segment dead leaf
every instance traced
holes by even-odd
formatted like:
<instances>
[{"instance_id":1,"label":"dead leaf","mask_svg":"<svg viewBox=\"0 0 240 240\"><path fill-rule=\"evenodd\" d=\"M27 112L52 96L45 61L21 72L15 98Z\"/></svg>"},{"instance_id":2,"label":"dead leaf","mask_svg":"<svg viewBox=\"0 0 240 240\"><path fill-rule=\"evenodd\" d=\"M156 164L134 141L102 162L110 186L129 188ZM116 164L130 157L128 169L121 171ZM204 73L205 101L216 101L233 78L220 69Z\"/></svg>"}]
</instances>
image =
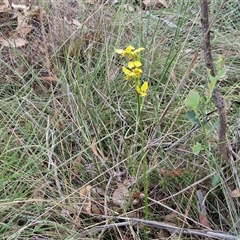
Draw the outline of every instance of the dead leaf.
<instances>
[{"instance_id":1,"label":"dead leaf","mask_svg":"<svg viewBox=\"0 0 240 240\"><path fill-rule=\"evenodd\" d=\"M102 160L106 161L110 160L108 158L104 156L103 151L102 153L101 149L98 148L96 143L97 137L94 137L92 141L91 150L92 148L93 153L96 157L100 157Z\"/></svg>"},{"instance_id":2,"label":"dead leaf","mask_svg":"<svg viewBox=\"0 0 240 240\"><path fill-rule=\"evenodd\" d=\"M171 170L166 170L160 169L159 172L160 176L165 177L171 177L175 178L176 177L180 177L185 174L188 173L190 173L190 169L180 168L179 169Z\"/></svg>"},{"instance_id":3,"label":"dead leaf","mask_svg":"<svg viewBox=\"0 0 240 240\"><path fill-rule=\"evenodd\" d=\"M46 12L39 7L35 7L30 11L26 10L26 11L17 12L18 21L18 25L16 29L16 33L19 33L21 37L24 37L34 29L34 27L30 24L29 24L32 19L36 20L36 18L39 22L40 18L40 14L42 13L42 14Z\"/></svg>"},{"instance_id":4,"label":"dead leaf","mask_svg":"<svg viewBox=\"0 0 240 240\"><path fill-rule=\"evenodd\" d=\"M88 195L91 188L91 186L89 185L87 185L83 187L79 190L80 200L83 201L84 201L87 196Z\"/></svg>"},{"instance_id":5,"label":"dead leaf","mask_svg":"<svg viewBox=\"0 0 240 240\"><path fill-rule=\"evenodd\" d=\"M87 185L80 189L79 193L80 197L80 199L83 203L82 202L83 206L83 211L87 212L89 214L93 213L91 211L92 206L91 195L91 188L93 188L89 185Z\"/></svg>"},{"instance_id":6,"label":"dead leaf","mask_svg":"<svg viewBox=\"0 0 240 240\"><path fill-rule=\"evenodd\" d=\"M7 39L7 40L2 37L0 37L0 43L2 46L9 47L21 47L29 43L28 42L26 39L22 38L18 37L20 38L11 38Z\"/></svg>"},{"instance_id":7,"label":"dead leaf","mask_svg":"<svg viewBox=\"0 0 240 240\"><path fill-rule=\"evenodd\" d=\"M169 7L165 0L144 0L143 3L144 4L146 8L151 8L158 9L163 7L168 8L169 8Z\"/></svg>"},{"instance_id":8,"label":"dead leaf","mask_svg":"<svg viewBox=\"0 0 240 240\"><path fill-rule=\"evenodd\" d=\"M239 197L240 197L240 189L236 189L230 192L230 196L234 198Z\"/></svg>"},{"instance_id":9,"label":"dead leaf","mask_svg":"<svg viewBox=\"0 0 240 240\"><path fill-rule=\"evenodd\" d=\"M31 0L27 1L29 0L24 0L26 1L22 1L20 4L16 4L11 1L11 6L14 10L15 11L20 11L18 10L22 11L20 10L27 12L31 7L33 3L33 1Z\"/></svg>"},{"instance_id":10,"label":"dead leaf","mask_svg":"<svg viewBox=\"0 0 240 240\"><path fill-rule=\"evenodd\" d=\"M77 28L81 28L82 31L87 31L88 30L87 26L84 25L79 22L78 20L74 19L71 21L71 24L77 27Z\"/></svg>"},{"instance_id":11,"label":"dead leaf","mask_svg":"<svg viewBox=\"0 0 240 240\"><path fill-rule=\"evenodd\" d=\"M28 23L29 19L27 15L22 12L18 12L18 16L17 14L18 20L18 24L17 28L28 26Z\"/></svg>"},{"instance_id":12,"label":"dead leaf","mask_svg":"<svg viewBox=\"0 0 240 240\"><path fill-rule=\"evenodd\" d=\"M91 213L95 214L99 214L97 215L101 214L101 210L100 209L96 204L92 204L91 209Z\"/></svg>"},{"instance_id":13,"label":"dead leaf","mask_svg":"<svg viewBox=\"0 0 240 240\"><path fill-rule=\"evenodd\" d=\"M119 206L122 208L123 208L127 201L126 200L127 195L128 197L129 192L127 186L122 183L118 183L118 187L117 188L113 193L112 197L113 203L114 205Z\"/></svg>"},{"instance_id":14,"label":"dead leaf","mask_svg":"<svg viewBox=\"0 0 240 240\"><path fill-rule=\"evenodd\" d=\"M42 81L52 82L56 82L60 80L59 79L53 76L47 76L45 77L40 77L38 78Z\"/></svg>"},{"instance_id":15,"label":"dead leaf","mask_svg":"<svg viewBox=\"0 0 240 240\"><path fill-rule=\"evenodd\" d=\"M198 205L199 222L204 226L209 228L210 226L209 222L207 218L207 210L205 204L205 195L206 193L200 189L196 191L196 195L197 195L198 202L197 207Z\"/></svg>"},{"instance_id":16,"label":"dead leaf","mask_svg":"<svg viewBox=\"0 0 240 240\"><path fill-rule=\"evenodd\" d=\"M8 0L2 0L0 3L0 13L3 12L9 12L10 8L9 10L9 4Z\"/></svg>"},{"instance_id":17,"label":"dead leaf","mask_svg":"<svg viewBox=\"0 0 240 240\"><path fill-rule=\"evenodd\" d=\"M21 37L24 37L34 29L33 27L29 25L30 26L21 27L16 29L16 32L20 34Z\"/></svg>"},{"instance_id":18,"label":"dead leaf","mask_svg":"<svg viewBox=\"0 0 240 240\"><path fill-rule=\"evenodd\" d=\"M210 225L208 220L206 216L200 212L199 213L199 222L204 226L210 228Z\"/></svg>"}]
</instances>

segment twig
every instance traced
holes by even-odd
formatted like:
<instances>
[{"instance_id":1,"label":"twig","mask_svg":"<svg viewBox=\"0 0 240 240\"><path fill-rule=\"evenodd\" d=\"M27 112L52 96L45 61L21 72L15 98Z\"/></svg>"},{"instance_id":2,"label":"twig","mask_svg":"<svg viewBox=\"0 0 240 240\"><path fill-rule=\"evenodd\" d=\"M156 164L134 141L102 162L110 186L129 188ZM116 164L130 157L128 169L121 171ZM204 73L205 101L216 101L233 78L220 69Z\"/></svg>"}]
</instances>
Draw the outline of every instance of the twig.
<instances>
[{"instance_id":1,"label":"twig","mask_svg":"<svg viewBox=\"0 0 240 240\"><path fill-rule=\"evenodd\" d=\"M213 99L215 106L218 110L219 120L219 148L220 154L222 158L223 163L227 163L228 161L227 140L226 133L227 124L226 113L226 104L217 87L215 87L213 91ZM208 1L206 0L201 0L201 21L202 25L203 43L204 55L206 66L209 69L212 76L215 76L214 68L213 67L211 50L210 37L210 29L208 17ZM223 1L221 6L222 6L225 1Z\"/></svg>"},{"instance_id":2,"label":"twig","mask_svg":"<svg viewBox=\"0 0 240 240\"><path fill-rule=\"evenodd\" d=\"M240 236L234 236L234 235L218 231L209 230L207 229L203 230L195 229L190 229L179 227L174 226L163 222L154 221L135 218L121 217L120 217L100 216L101 218L106 219L112 218L116 220L125 220L125 222L106 224L94 227L86 230L77 235L76 237L81 238L95 233L103 230L104 229L106 230L111 228L125 226L140 224L153 228L161 229L165 229L171 233L176 232L174 233L179 233L187 235L194 235L206 237L209 237L217 239L239 240L240 240Z\"/></svg>"}]
</instances>

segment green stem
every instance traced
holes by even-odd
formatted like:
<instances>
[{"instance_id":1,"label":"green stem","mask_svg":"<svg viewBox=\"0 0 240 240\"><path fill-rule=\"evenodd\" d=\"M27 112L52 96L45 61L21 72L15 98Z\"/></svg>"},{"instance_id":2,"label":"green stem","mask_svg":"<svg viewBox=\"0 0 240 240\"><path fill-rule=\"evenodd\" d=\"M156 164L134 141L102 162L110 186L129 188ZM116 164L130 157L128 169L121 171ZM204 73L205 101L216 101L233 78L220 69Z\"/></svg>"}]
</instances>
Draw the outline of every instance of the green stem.
<instances>
[{"instance_id":1,"label":"green stem","mask_svg":"<svg viewBox=\"0 0 240 240\"><path fill-rule=\"evenodd\" d=\"M140 95L138 93L137 95L137 115L137 119L139 126L141 134L142 150L141 155L141 159L143 163L143 177L144 193L144 197L145 215L145 219L148 219L149 215L148 204L148 187L147 170L147 165L146 154L146 150L144 150L144 136L142 116L141 111L142 103L142 99Z\"/></svg>"}]
</instances>

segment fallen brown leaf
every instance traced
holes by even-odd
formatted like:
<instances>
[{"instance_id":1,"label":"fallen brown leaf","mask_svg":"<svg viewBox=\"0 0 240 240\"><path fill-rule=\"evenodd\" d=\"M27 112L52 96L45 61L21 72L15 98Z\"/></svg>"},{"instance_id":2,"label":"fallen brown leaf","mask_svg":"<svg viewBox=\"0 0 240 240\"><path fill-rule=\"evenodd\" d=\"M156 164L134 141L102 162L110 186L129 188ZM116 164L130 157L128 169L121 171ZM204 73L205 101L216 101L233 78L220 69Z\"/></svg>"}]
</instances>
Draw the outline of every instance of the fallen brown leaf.
<instances>
[{"instance_id":1,"label":"fallen brown leaf","mask_svg":"<svg viewBox=\"0 0 240 240\"><path fill-rule=\"evenodd\" d=\"M169 7L165 0L144 0L143 3L145 6L145 7L149 8L150 7L156 9L164 7L167 8Z\"/></svg>"},{"instance_id":2,"label":"fallen brown leaf","mask_svg":"<svg viewBox=\"0 0 240 240\"><path fill-rule=\"evenodd\" d=\"M128 191L127 185L126 187L123 183L118 183L118 186L116 190L114 191L112 196L113 204L117 206L124 207L124 206L126 202L126 197L127 197L129 192Z\"/></svg>"},{"instance_id":3,"label":"fallen brown leaf","mask_svg":"<svg viewBox=\"0 0 240 240\"><path fill-rule=\"evenodd\" d=\"M185 174L190 172L190 170L188 169L182 168L178 168L180 169L170 170L165 170L161 169L159 170L159 174L163 177L180 177Z\"/></svg>"},{"instance_id":4,"label":"fallen brown leaf","mask_svg":"<svg viewBox=\"0 0 240 240\"><path fill-rule=\"evenodd\" d=\"M57 82L59 79L53 76L48 76L44 77L40 77L39 79L42 81L53 82Z\"/></svg>"},{"instance_id":5,"label":"fallen brown leaf","mask_svg":"<svg viewBox=\"0 0 240 240\"><path fill-rule=\"evenodd\" d=\"M236 189L230 192L230 196L234 198L239 197L240 197L240 189Z\"/></svg>"},{"instance_id":6,"label":"fallen brown leaf","mask_svg":"<svg viewBox=\"0 0 240 240\"><path fill-rule=\"evenodd\" d=\"M89 185L87 185L83 187L79 190L80 199L81 201L85 200L85 199L87 196L91 188L91 186Z\"/></svg>"},{"instance_id":7,"label":"fallen brown leaf","mask_svg":"<svg viewBox=\"0 0 240 240\"><path fill-rule=\"evenodd\" d=\"M33 30L33 27L29 25L30 26L21 27L16 29L16 32L19 33L20 36L23 37L24 37Z\"/></svg>"},{"instance_id":8,"label":"fallen brown leaf","mask_svg":"<svg viewBox=\"0 0 240 240\"><path fill-rule=\"evenodd\" d=\"M101 214L101 210L100 209L96 204L92 204L91 208L91 212L94 214Z\"/></svg>"},{"instance_id":9,"label":"fallen brown leaf","mask_svg":"<svg viewBox=\"0 0 240 240\"><path fill-rule=\"evenodd\" d=\"M20 4L16 4L11 1L11 6L13 10L14 8L14 11L22 10L26 12L31 8L33 1L31 0L27 1L27 0L25 1Z\"/></svg>"},{"instance_id":10,"label":"fallen brown leaf","mask_svg":"<svg viewBox=\"0 0 240 240\"><path fill-rule=\"evenodd\" d=\"M196 191L196 195L197 195L198 202L197 207L198 205L199 222L204 226L209 228L210 226L207 216L207 210L205 204L205 194L207 194L203 191L199 189L199 190Z\"/></svg>"},{"instance_id":11,"label":"fallen brown leaf","mask_svg":"<svg viewBox=\"0 0 240 240\"><path fill-rule=\"evenodd\" d=\"M91 188L93 188L89 185L82 187L79 192L80 198L81 202L82 200L83 207L83 211L88 212L86 213L90 214L92 213L91 208L92 208L91 193Z\"/></svg>"},{"instance_id":12,"label":"fallen brown leaf","mask_svg":"<svg viewBox=\"0 0 240 240\"><path fill-rule=\"evenodd\" d=\"M0 12L9 12L10 8L9 10L9 4L8 0L2 0L0 3Z\"/></svg>"},{"instance_id":13,"label":"fallen brown leaf","mask_svg":"<svg viewBox=\"0 0 240 240\"><path fill-rule=\"evenodd\" d=\"M0 37L0 43L2 46L9 47L21 47L29 43L28 42L26 39L18 37L19 38L11 38L7 39L7 40L2 37Z\"/></svg>"},{"instance_id":14,"label":"fallen brown leaf","mask_svg":"<svg viewBox=\"0 0 240 240\"><path fill-rule=\"evenodd\" d=\"M199 221L201 224L202 225L209 228L210 226L209 222L206 216L200 212L199 213Z\"/></svg>"}]
</instances>

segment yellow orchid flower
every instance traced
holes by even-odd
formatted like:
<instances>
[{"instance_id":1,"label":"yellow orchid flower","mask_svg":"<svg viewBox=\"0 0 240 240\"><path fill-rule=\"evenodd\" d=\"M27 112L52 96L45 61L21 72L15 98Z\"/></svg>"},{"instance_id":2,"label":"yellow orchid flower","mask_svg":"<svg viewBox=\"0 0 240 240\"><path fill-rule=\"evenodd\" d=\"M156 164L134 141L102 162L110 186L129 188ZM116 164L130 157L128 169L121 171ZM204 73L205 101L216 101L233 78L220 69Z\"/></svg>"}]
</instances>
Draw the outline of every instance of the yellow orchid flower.
<instances>
[{"instance_id":1,"label":"yellow orchid flower","mask_svg":"<svg viewBox=\"0 0 240 240\"><path fill-rule=\"evenodd\" d=\"M122 58L125 57L126 54L131 55L132 52L135 48L133 46L129 45L125 50L123 49L115 49L115 51L116 53L121 55Z\"/></svg>"},{"instance_id":2,"label":"yellow orchid flower","mask_svg":"<svg viewBox=\"0 0 240 240\"><path fill-rule=\"evenodd\" d=\"M141 52L142 51L146 49L144 48L142 48L142 47L135 50L136 49L132 46L130 45L126 47L124 51L124 49L115 49L115 51L116 53L121 55L122 58L126 56L127 55L129 55L130 59L132 59L136 57L137 53Z\"/></svg>"},{"instance_id":3,"label":"yellow orchid flower","mask_svg":"<svg viewBox=\"0 0 240 240\"><path fill-rule=\"evenodd\" d=\"M133 52L135 53L138 53L146 49L142 47L137 49Z\"/></svg>"},{"instance_id":4,"label":"yellow orchid flower","mask_svg":"<svg viewBox=\"0 0 240 240\"><path fill-rule=\"evenodd\" d=\"M125 78L126 80L130 79L130 78L135 76L133 72L128 69L124 66L122 67L122 71L123 71L125 75Z\"/></svg>"},{"instance_id":5,"label":"yellow orchid flower","mask_svg":"<svg viewBox=\"0 0 240 240\"><path fill-rule=\"evenodd\" d=\"M142 64L141 63L140 61L130 61L128 64L128 68L131 69L135 67L139 68Z\"/></svg>"},{"instance_id":6,"label":"yellow orchid flower","mask_svg":"<svg viewBox=\"0 0 240 240\"><path fill-rule=\"evenodd\" d=\"M137 53L141 52L141 51L145 50L145 48L141 48L143 47L139 48L135 50L130 53L130 59L134 59L136 57Z\"/></svg>"},{"instance_id":7,"label":"yellow orchid flower","mask_svg":"<svg viewBox=\"0 0 240 240\"><path fill-rule=\"evenodd\" d=\"M137 93L142 97L144 97L148 94L146 93L148 89L148 82L145 81L140 88L137 84L136 87L136 89Z\"/></svg>"},{"instance_id":8,"label":"yellow orchid flower","mask_svg":"<svg viewBox=\"0 0 240 240\"><path fill-rule=\"evenodd\" d=\"M132 72L134 77L139 78L139 77L142 72L143 71L139 68L135 68L135 70L134 68Z\"/></svg>"}]
</instances>

